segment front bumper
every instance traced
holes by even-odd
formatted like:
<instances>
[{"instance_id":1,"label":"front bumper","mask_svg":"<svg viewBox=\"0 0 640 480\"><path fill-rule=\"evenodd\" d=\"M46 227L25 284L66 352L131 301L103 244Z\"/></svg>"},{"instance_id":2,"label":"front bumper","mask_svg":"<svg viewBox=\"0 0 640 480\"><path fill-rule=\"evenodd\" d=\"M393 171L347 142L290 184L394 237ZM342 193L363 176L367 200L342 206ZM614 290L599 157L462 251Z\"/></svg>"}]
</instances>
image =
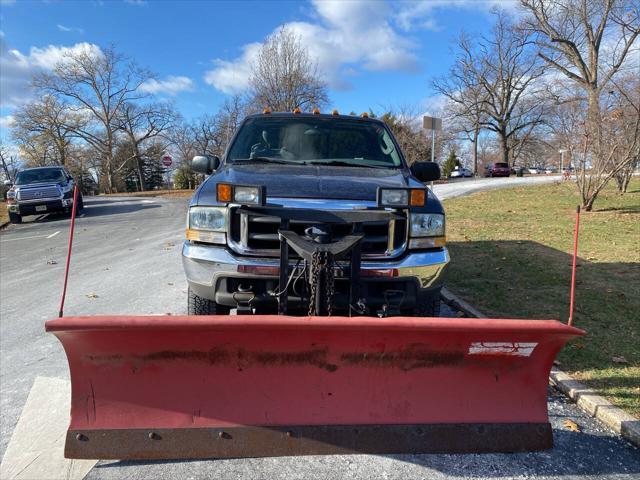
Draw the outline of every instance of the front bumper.
<instances>
[{"instance_id":1,"label":"front bumper","mask_svg":"<svg viewBox=\"0 0 640 480\"><path fill-rule=\"evenodd\" d=\"M48 213L65 211L71 208L73 204L73 199L45 199L47 200L24 202L19 202L16 204L7 205L7 207L9 212L17 213L23 216L30 215L36 215ZM44 210L40 207L45 207Z\"/></svg>"},{"instance_id":2,"label":"front bumper","mask_svg":"<svg viewBox=\"0 0 640 480\"><path fill-rule=\"evenodd\" d=\"M279 258L261 258L238 256L223 246L213 246L197 244L185 241L183 245L182 256L184 269L190 288L198 295L215 301L223 305L235 306L232 296L235 286L241 283L248 285L264 284L277 286L279 266ZM425 251L410 251L400 259L385 261L363 261L361 265L361 282L364 291L380 300L379 292L388 287L407 290L406 303L405 307L411 308L421 293L438 289L442 286L444 271L450 259L447 248ZM347 283L344 272L348 263L338 262L335 275L338 282L342 277ZM289 265L295 266L297 260L292 260Z\"/></svg>"}]
</instances>

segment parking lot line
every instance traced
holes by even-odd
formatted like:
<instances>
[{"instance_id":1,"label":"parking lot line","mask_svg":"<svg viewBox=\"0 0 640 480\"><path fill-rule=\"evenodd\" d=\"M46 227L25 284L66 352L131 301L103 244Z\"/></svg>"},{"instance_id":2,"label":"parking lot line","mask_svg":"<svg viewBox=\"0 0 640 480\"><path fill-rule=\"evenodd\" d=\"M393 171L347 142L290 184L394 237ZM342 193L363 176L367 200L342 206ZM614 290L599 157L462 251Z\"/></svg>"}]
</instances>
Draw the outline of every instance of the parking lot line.
<instances>
[{"instance_id":1,"label":"parking lot line","mask_svg":"<svg viewBox=\"0 0 640 480\"><path fill-rule=\"evenodd\" d=\"M57 231L52 234L46 237L48 239L52 238L59 234L60 232L61 231Z\"/></svg>"},{"instance_id":2,"label":"parking lot line","mask_svg":"<svg viewBox=\"0 0 640 480\"><path fill-rule=\"evenodd\" d=\"M0 243L4 243L6 242L24 240L28 239L43 238L49 238L45 235L34 235L36 236L31 236L15 238L4 239L0 241Z\"/></svg>"}]
</instances>

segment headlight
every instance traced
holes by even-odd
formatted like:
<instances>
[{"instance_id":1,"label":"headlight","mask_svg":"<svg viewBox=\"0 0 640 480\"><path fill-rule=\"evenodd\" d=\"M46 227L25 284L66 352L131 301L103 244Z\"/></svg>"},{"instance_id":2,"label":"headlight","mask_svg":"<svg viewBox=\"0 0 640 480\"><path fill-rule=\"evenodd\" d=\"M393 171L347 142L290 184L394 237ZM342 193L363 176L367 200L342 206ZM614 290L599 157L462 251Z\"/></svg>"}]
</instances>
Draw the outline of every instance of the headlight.
<instances>
[{"instance_id":1,"label":"headlight","mask_svg":"<svg viewBox=\"0 0 640 480\"><path fill-rule=\"evenodd\" d=\"M445 234L445 222L444 215L438 214L410 213L411 223L411 237L443 237Z\"/></svg>"},{"instance_id":2,"label":"headlight","mask_svg":"<svg viewBox=\"0 0 640 480\"><path fill-rule=\"evenodd\" d=\"M226 244L227 214L227 209L224 207L200 207L196 206L189 209L186 236L187 240L216 244Z\"/></svg>"},{"instance_id":3,"label":"headlight","mask_svg":"<svg viewBox=\"0 0 640 480\"><path fill-rule=\"evenodd\" d=\"M234 190L234 202L242 204L261 204L260 189L257 187L252 187L236 186Z\"/></svg>"},{"instance_id":4,"label":"headlight","mask_svg":"<svg viewBox=\"0 0 640 480\"><path fill-rule=\"evenodd\" d=\"M402 207L407 206L409 198L409 194L408 190L398 189L380 189L380 206Z\"/></svg>"},{"instance_id":5,"label":"headlight","mask_svg":"<svg viewBox=\"0 0 640 480\"><path fill-rule=\"evenodd\" d=\"M423 188L403 189L400 188L388 189L379 188L377 194L377 203L379 207L388 207L399 208L411 206L424 206L427 198L427 190Z\"/></svg>"},{"instance_id":6,"label":"headlight","mask_svg":"<svg viewBox=\"0 0 640 480\"><path fill-rule=\"evenodd\" d=\"M16 194L15 190L11 189L7 191L7 199L14 199L16 198Z\"/></svg>"},{"instance_id":7,"label":"headlight","mask_svg":"<svg viewBox=\"0 0 640 480\"><path fill-rule=\"evenodd\" d=\"M229 203L233 202L244 205L264 205L265 191L264 187L258 186L244 186L221 183L216 185L216 197L218 202L223 203Z\"/></svg>"},{"instance_id":8,"label":"headlight","mask_svg":"<svg viewBox=\"0 0 640 480\"><path fill-rule=\"evenodd\" d=\"M191 207L189 211L189 228L197 230L217 231L222 232L226 231L226 227L227 209L223 207L199 207Z\"/></svg>"}]
</instances>

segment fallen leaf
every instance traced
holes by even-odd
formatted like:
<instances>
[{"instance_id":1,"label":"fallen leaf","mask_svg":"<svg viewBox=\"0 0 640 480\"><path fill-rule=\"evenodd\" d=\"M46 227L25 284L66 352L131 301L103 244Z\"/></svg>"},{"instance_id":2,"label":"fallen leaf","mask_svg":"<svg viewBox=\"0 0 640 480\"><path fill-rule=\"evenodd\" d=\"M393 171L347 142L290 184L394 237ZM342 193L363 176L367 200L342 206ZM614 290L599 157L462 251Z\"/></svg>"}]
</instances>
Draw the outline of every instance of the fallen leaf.
<instances>
[{"instance_id":1,"label":"fallen leaf","mask_svg":"<svg viewBox=\"0 0 640 480\"><path fill-rule=\"evenodd\" d=\"M580 343L575 343L574 342L573 347L578 349L582 349L584 348L584 344Z\"/></svg>"},{"instance_id":2,"label":"fallen leaf","mask_svg":"<svg viewBox=\"0 0 640 480\"><path fill-rule=\"evenodd\" d=\"M629 363L627 359L625 357L621 356L614 356L613 355L612 360L614 363L623 364L627 364Z\"/></svg>"},{"instance_id":3,"label":"fallen leaf","mask_svg":"<svg viewBox=\"0 0 640 480\"><path fill-rule=\"evenodd\" d=\"M580 428L577 423L569 419L565 419L563 423L564 427L565 427L569 430L575 432L581 432Z\"/></svg>"},{"instance_id":4,"label":"fallen leaf","mask_svg":"<svg viewBox=\"0 0 640 480\"><path fill-rule=\"evenodd\" d=\"M56 265L58 262L54 260L48 260L47 263L49 265Z\"/></svg>"},{"instance_id":5,"label":"fallen leaf","mask_svg":"<svg viewBox=\"0 0 640 480\"><path fill-rule=\"evenodd\" d=\"M173 286L175 284L172 282L168 282L169 287L170 286Z\"/></svg>"},{"instance_id":6,"label":"fallen leaf","mask_svg":"<svg viewBox=\"0 0 640 480\"><path fill-rule=\"evenodd\" d=\"M89 293L91 294L87 294L86 297L92 299L99 298L97 294L93 293Z\"/></svg>"},{"instance_id":7,"label":"fallen leaf","mask_svg":"<svg viewBox=\"0 0 640 480\"><path fill-rule=\"evenodd\" d=\"M560 366L562 366L562 363L560 361L556 360L554 360L553 365Z\"/></svg>"}]
</instances>

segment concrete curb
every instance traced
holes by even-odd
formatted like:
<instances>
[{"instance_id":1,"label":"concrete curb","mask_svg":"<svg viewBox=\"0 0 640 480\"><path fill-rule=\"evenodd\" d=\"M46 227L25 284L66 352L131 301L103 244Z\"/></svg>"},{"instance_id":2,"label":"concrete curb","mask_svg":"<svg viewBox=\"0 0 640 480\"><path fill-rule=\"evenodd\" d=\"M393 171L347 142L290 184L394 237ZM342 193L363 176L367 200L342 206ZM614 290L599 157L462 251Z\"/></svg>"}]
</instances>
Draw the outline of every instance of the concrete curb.
<instances>
[{"instance_id":1,"label":"concrete curb","mask_svg":"<svg viewBox=\"0 0 640 480\"><path fill-rule=\"evenodd\" d=\"M577 404L579 408L589 415L594 417L620 435L626 440L635 446L640 447L640 420L623 411L576 380L566 373L554 367L550 374L550 382L560 391ZM487 318L489 317L445 288L442 288L441 295L444 302L472 317L479 318Z\"/></svg>"}]
</instances>

